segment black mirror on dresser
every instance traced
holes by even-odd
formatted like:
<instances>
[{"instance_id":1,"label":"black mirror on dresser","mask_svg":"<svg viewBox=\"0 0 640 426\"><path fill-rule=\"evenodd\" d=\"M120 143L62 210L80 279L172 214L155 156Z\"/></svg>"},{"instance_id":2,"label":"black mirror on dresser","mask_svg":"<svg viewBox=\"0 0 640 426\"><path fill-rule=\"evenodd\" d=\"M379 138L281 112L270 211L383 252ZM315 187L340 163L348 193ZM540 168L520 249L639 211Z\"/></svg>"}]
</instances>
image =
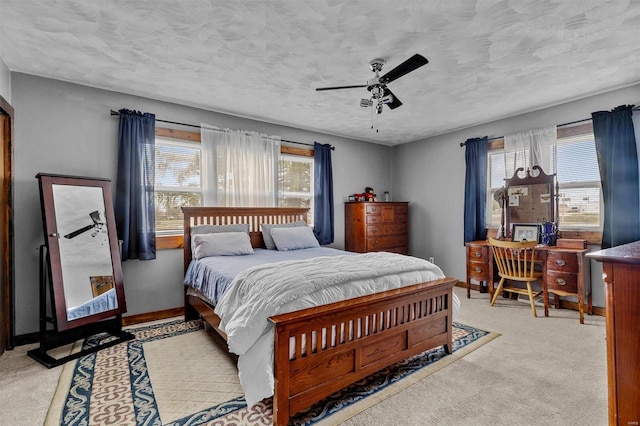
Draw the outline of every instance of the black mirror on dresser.
<instances>
[{"instance_id":1,"label":"black mirror on dresser","mask_svg":"<svg viewBox=\"0 0 640 426\"><path fill-rule=\"evenodd\" d=\"M110 181L106 179L46 174L41 173L36 176L39 184L45 244L40 246L40 315L39 348L29 351L30 356L50 368L95 351L134 338L131 334L122 330L122 313L126 312L126 303L110 185ZM56 358L49 354L50 350L99 333L108 333L115 337L111 341Z\"/></svg>"}]
</instances>

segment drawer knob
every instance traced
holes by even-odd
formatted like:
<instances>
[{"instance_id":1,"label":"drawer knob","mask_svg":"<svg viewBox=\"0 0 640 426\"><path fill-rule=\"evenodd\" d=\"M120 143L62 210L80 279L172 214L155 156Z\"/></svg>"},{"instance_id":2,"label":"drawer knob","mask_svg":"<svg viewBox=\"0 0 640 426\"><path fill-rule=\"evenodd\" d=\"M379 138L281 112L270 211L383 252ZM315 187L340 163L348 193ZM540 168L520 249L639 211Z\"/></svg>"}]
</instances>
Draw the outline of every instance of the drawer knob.
<instances>
[{"instance_id":1,"label":"drawer knob","mask_svg":"<svg viewBox=\"0 0 640 426\"><path fill-rule=\"evenodd\" d=\"M474 252L474 256L478 258L482 256L482 253L480 252Z\"/></svg>"},{"instance_id":2,"label":"drawer knob","mask_svg":"<svg viewBox=\"0 0 640 426\"><path fill-rule=\"evenodd\" d=\"M567 284L565 280L560 278L558 278L557 280L556 278L556 283L559 285L563 286Z\"/></svg>"},{"instance_id":3,"label":"drawer knob","mask_svg":"<svg viewBox=\"0 0 640 426\"><path fill-rule=\"evenodd\" d=\"M476 267L475 270L475 272L479 273L482 272L482 269L478 267Z\"/></svg>"},{"instance_id":4,"label":"drawer knob","mask_svg":"<svg viewBox=\"0 0 640 426\"><path fill-rule=\"evenodd\" d=\"M564 266L566 265L566 261L562 259L559 259L555 261L556 265L560 266Z\"/></svg>"}]
</instances>

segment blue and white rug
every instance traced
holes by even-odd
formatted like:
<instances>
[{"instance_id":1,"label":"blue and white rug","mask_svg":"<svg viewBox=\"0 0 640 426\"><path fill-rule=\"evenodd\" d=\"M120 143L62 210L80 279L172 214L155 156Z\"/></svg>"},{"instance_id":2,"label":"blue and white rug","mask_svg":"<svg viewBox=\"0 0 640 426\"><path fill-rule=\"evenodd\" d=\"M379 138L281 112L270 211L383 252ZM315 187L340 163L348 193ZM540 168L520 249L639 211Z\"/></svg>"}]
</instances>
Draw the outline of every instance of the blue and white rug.
<instances>
[{"instance_id":1,"label":"blue and white rug","mask_svg":"<svg viewBox=\"0 0 640 426\"><path fill-rule=\"evenodd\" d=\"M252 407L247 407L238 382L233 360L202 327L201 322L177 320L130 329L137 338L83 357L65 366L45 424L66 425L110 424L127 425L271 425L271 400L266 400ZM291 419L291 425L309 425L327 422L335 424L350 417L455 361L499 335L454 322L453 335L453 353L447 356L440 347L399 362L346 388ZM85 341L85 345L96 344L98 336Z\"/></svg>"}]
</instances>

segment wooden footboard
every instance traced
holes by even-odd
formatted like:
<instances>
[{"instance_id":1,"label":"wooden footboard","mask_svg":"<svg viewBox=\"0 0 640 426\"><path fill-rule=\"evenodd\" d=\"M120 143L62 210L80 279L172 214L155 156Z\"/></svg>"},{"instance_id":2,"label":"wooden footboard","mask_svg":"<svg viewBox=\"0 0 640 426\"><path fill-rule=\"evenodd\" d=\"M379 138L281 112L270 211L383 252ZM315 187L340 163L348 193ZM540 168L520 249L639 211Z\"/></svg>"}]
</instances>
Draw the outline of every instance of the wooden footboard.
<instances>
[{"instance_id":1,"label":"wooden footboard","mask_svg":"<svg viewBox=\"0 0 640 426\"><path fill-rule=\"evenodd\" d=\"M270 317L276 328L274 361L275 389L273 404L273 420L275 425L285 425L291 415L305 409L335 392L383 368L408 357L442 345L447 353L451 353L452 343L452 289L457 280L451 277L438 280L295 312ZM290 354L290 346L294 347L294 353Z\"/></svg>"}]
</instances>

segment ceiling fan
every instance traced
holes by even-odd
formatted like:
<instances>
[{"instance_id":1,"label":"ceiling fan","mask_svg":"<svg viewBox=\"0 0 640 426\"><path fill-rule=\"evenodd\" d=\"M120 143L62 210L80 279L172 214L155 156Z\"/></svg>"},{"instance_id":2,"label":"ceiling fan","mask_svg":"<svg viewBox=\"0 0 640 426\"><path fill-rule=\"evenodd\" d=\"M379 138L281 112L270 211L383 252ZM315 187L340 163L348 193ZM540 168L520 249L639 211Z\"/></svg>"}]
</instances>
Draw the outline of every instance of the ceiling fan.
<instances>
[{"instance_id":1,"label":"ceiling fan","mask_svg":"<svg viewBox=\"0 0 640 426\"><path fill-rule=\"evenodd\" d=\"M334 90L366 87L371 94L370 99L361 99L360 106L365 107L374 106L378 114L382 114L383 105L387 105L391 110L401 106L402 102L393 94L387 86L387 84L407 74L428 63L426 58L418 54L414 55L382 76L379 73L385 64L385 60L380 58L373 59L369 63L370 68L375 74L374 78L368 80L366 84L362 85L354 85L316 88L316 91Z\"/></svg>"},{"instance_id":2,"label":"ceiling fan","mask_svg":"<svg viewBox=\"0 0 640 426\"><path fill-rule=\"evenodd\" d=\"M65 238L70 239L74 238L79 235L92 229L97 228L92 234L93 238L101 229L104 224L103 222L100 222L100 215L98 211L92 211L89 215L93 223L78 229L64 236Z\"/></svg>"}]
</instances>

